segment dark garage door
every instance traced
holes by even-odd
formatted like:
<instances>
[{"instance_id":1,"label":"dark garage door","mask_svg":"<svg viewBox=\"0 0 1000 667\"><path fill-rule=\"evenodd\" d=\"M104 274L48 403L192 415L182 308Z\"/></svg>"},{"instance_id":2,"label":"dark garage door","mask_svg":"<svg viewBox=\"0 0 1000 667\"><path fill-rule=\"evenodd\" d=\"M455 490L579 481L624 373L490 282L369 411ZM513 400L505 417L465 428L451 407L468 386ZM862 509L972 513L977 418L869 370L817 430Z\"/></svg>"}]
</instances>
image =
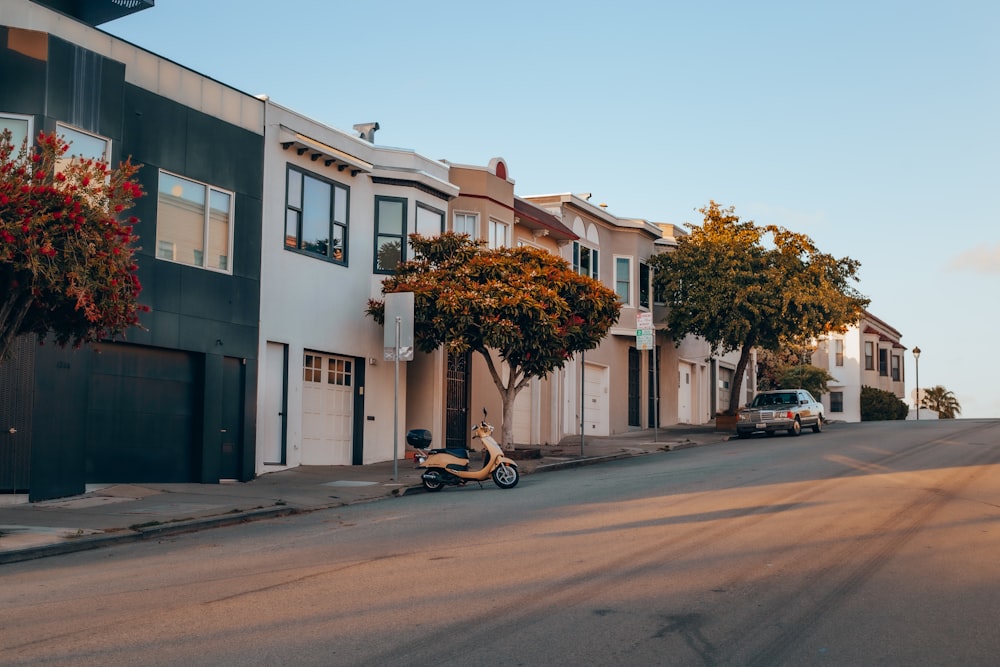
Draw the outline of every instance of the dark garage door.
<instances>
[{"instance_id":1,"label":"dark garage door","mask_svg":"<svg viewBox=\"0 0 1000 667\"><path fill-rule=\"evenodd\" d=\"M196 482L194 446L196 427L196 378L200 377L198 357L183 352L123 345L103 345L93 359L89 379L86 448L86 482L91 483Z\"/></svg>"}]
</instances>

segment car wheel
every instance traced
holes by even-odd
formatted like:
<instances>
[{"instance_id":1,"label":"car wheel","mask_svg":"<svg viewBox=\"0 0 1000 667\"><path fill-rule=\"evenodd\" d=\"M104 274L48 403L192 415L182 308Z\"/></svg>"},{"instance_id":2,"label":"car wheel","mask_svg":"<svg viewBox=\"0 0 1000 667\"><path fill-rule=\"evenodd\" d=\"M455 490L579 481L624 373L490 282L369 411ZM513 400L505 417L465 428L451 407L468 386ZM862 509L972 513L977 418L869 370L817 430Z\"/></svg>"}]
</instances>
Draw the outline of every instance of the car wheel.
<instances>
[{"instance_id":1,"label":"car wheel","mask_svg":"<svg viewBox=\"0 0 1000 667\"><path fill-rule=\"evenodd\" d=\"M812 427L813 433L818 433L822 432L823 428L823 416L819 415L816 422Z\"/></svg>"},{"instance_id":2,"label":"car wheel","mask_svg":"<svg viewBox=\"0 0 1000 667\"><path fill-rule=\"evenodd\" d=\"M788 436L800 436L802 428L800 420L796 418L793 423L792 427L788 429Z\"/></svg>"}]
</instances>

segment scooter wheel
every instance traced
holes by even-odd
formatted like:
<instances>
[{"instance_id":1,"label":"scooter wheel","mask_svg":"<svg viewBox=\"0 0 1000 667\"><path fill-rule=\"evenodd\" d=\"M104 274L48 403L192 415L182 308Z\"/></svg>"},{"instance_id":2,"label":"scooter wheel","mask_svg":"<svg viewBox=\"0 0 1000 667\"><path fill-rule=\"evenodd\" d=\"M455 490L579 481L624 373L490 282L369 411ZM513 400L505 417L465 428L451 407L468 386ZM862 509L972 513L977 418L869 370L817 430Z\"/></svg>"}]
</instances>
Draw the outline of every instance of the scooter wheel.
<instances>
[{"instance_id":1,"label":"scooter wheel","mask_svg":"<svg viewBox=\"0 0 1000 667\"><path fill-rule=\"evenodd\" d=\"M422 483L425 489L429 492L435 492L439 491L444 487L444 483L435 474L435 480L430 480L425 477L422 477Z\"/></svg>"},{"instance_id":2,"label":"scooter wheel","mask_svg":"<svg viewBox=\"0 0 1000 667\"><path fill-rule=\"evenodd\" d=\"M504 463L498 466L492 473L492 478L495 484L502 489L510 489L515 487L519 481L519 472L516 466L509 465Z\"/></svg>"}]
</instances>

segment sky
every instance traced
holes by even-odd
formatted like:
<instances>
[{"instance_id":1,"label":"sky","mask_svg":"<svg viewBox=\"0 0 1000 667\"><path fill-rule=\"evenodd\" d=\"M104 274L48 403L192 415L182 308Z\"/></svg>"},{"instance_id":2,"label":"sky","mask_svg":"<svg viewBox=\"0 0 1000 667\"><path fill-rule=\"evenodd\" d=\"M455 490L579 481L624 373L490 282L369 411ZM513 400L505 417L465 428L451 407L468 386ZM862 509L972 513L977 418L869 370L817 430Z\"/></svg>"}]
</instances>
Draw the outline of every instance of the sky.
<instances>
[{"instance_id":1,"label":"sky","mask_svg":"<svg viewBox=\"0 0 1000 667\"><path fill-rule=\"evenodd\" d=\"M1000 417L1000 356L996 340L1000 318L1000 2L993 0L686 1L666 0L605 2L548 0L494 2L383 0L375 4L337 0L156 0L154 8L99 26L105 31L247 93L258 95L348 133L356 123L379 122L374 142L461 164L486 165L492 157L504 157L519 196L588 191L614 215L678 224L702 222L699 210L713 200L760 225L773 224L810 236L822 252L861 262L857 289L871 300L868 311L902 333L908 399L916 381L913 347L920 347L920 387L942 385L957 397L964 417Z\"/></svg>"}]
</instances>

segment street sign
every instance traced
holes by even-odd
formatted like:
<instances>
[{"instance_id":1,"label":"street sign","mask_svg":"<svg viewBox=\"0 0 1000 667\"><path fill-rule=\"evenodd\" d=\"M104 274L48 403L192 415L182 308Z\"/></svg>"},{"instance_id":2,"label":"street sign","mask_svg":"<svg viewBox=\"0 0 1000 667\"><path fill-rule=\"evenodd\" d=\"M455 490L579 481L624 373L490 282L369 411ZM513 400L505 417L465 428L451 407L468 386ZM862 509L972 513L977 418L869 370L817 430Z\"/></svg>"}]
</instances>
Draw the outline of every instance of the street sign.
<instances>
[{"instance_id":1,"label":"street sign","mask_svg":"<svg viewBox=\"0 0 1000 667\"><path fill-rule=\"evenodd\" d=\"M649 350L654 349L654 329L652 319L653 317L651 312L641 312L636 315L636 348L639 350Z\"/></svg>"},{"instance_id":2,"label":"street sign","mask_svg":"<svg viewBox=\"0 0 1000 667\"><path fill-rule=\"evenodd\" d=\"M414 294L410 292L388 293L385 298L384 361L396 361L397 344L399 353L398 361L409 361L413 360L414 300Z\"/></svg>"}]
</instances>

